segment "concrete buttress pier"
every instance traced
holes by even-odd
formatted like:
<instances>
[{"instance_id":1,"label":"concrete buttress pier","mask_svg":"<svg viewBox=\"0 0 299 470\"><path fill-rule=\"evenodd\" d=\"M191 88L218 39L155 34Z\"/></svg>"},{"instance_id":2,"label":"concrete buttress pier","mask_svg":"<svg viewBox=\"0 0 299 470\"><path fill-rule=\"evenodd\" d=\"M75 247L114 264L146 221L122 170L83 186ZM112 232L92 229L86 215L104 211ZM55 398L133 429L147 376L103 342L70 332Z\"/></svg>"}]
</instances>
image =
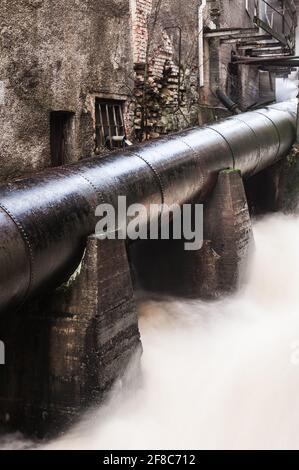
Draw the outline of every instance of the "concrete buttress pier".
<instances>
[{"instance_id":1,"label":"concrete buttress pier","mask_svg":"<svg viewBox=\"0 0 299 470\"><path fill-rule=\"evenodd\" d=\"M234 292L245 280L248 261L254 245L251 223L242 177L239 171L229 169L220 172L214 189L204 204L204 217L203 221L204 239L203 247L197 251L185 251L185 240L163 240L141 241L131 246L131 260L134 267L134 276L137 286L149 292L194 299L198 298L213 299Z\"/></svg>"},{"instance_id":2,"label":"concrete buttress pier","mask_svg":"<svg viewBox=\"0 0 299 470\"><path fill-rule=\"evenodd\" d=\"M27 433L43 436L48 433L57 433L78 418L79 414L92 404L103 401L117 380L121 378L134 355L141 355L141 346L137 315L125 242L118 240L99 240L92 235L88 240L86 250L79 268L68 282L49 296L34 302L17 312L11 312L10 316L2 317L0 325L1 337L6 347L6 365L2 366L0 380L0 419L1 427L6 430L20 430Z\"/></svg>"},{"instance_id":3,"label":"concrete buttress pier","mask_svg":"<svg viewBox=\"0 0 299 470\"><path fill-rule=\"evenodd\" d=\"M206 240L210 240L213 248L219 257L216 270L218 293L222 294L231 293L240 287L245 282L246 278L248 263L249 259L254 247L254 242L251 221L241 173L237 170L228 169L220 172L216 186L204 206L204 234Z\"/></svg>"}]
</instances>

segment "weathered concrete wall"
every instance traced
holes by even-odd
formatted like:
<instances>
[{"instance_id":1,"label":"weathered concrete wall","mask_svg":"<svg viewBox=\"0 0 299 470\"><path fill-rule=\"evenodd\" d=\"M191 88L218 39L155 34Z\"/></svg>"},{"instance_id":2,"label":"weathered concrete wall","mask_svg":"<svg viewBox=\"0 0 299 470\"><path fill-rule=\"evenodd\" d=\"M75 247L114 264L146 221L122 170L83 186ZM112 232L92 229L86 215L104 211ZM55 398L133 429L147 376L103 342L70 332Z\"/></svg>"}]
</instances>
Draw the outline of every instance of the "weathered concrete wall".
<instances>
[{"instance_id":1,"label":"weathered concrete wall","mask_svg":"<svg viewBox=\"0 0 299 470\"><path fill-rule=\"evenodd\" d=\"M219 17L219 27L224 28L237 28L244 27L248 28L253 26L250 18L245 9L245 0L228 0L220 0L216 1L212 0L208 3L210 3L212 12L211 16L214 16L215 22ZM249 0L250 3L253 0ZM219 16L218 11L220 14ZM212 14L215 13L215 15Z\"/></svg>"},{"instance_id":2,"label":"weathered concrete wall","mask_svg":"<svg viewBox=\"0 0 299 470\"><path fill-rule=\"evenodd\" d=\"M147 139L219 118L228 114L215 96L215 88L219 87L239 102L243 110L260 99L260 74L255 67L241 67L235 77L229 65L234 45L220 44L219 40L205 40L204 57L199 57L199 0L66 0L62 2L55 0L1 0L0 20L0 182L51 165L50 146L50 111L64 111L71 112L68 143L67 161L75 161L82 157L92 155L95 150L95 97L123 100L127 137L133 141ZM206 2L205 26L213 24L217 27L248 27L252 25L242 0L216 0ZM205 86L199 90L199 64L202 60L204 65Z\"/></svg>"},{"instance_id":3,"label":"weathered concrete wall","mask_svg":"<svg viewBox=\"0 0 299 470\"><path fill-rule=\"evenodd\" d=\"M201 91L201 98L204 104L214 107L216 111L212 115L211 119L221 117L221 113L217 113L217 108L219 105L219 101L215 95L215 90L219 87L235 101L244 112L251 106L259 102L275 100L275 78L271 79L269 72L261 72L258 67L252 66L242 65L233 70L230 66L232 52L237 52L236 44L227 44L219 39L205 39L205 59L204 63L205 85ZM227 28L254 28L253 22L245 8L245 1L235 0L208 0L205 10L205 26L218 29Z\"/></svg>"},{"instance_id":4,"label":"weathered concrete wall","mask_svg":"<svg viewBox=\"0 0 299 470\"><path fill-rule=\"evenodd\" d=\"M0 182L51 165L50 146L50 111L66 111L72 113L69 160L76 161L81 157L93 154L95 147L95 97L125 100L124 114L128 137L133 140L143 138L141 127L146 128L146 138L183 128L197 123L197 72L198 56L197 41L198 33L197 14L198 0L189 0L183 4L178 0L162 0L158 13L159 0L67 0L62 3L55 0L2 0L0 15L0 81L5 93L0 100L0 159L1 163ZM181 109L178 109L179 67L179 44L178 25L182 30ZM144 94L144 74L147 67L147 86ZM164 30L170 26L175 26L170 30Z\"/></svg>"},{"instance_id":5,"label":"weathered concrete wall","mask_svg":"<svg viewBox=\"0 0 299 470\"><path fill-rule=\"evenodd\" d=\"M93 95L101 93L127 96L126 88L130 80L130 74L133 68L130 5L129 0L66 0L62 2L55 0L2 0L0 12L0 81L4 82L5 94L3 102L0 106L0 159L1 165L0 180L50 165L50 140L49 115L51 110L62 110L74 112L74 124L72 160L76 160L82 155L89 155L94 150Z\"/></svg>"}]
</instances>

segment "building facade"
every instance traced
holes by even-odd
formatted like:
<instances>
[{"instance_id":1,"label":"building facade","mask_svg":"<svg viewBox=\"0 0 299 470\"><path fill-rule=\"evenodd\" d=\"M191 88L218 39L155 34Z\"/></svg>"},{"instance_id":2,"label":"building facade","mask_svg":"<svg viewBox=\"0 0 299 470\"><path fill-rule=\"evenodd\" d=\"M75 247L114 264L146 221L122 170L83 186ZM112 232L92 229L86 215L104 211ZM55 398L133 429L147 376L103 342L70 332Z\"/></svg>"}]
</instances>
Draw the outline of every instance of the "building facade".
<instances>
[{"instance_id":1,"label":"building facade","mask_svg":"<svg viewBox=\"0 0 299 470\"><path fill-rule=\"evenodd\" d=\"M52 166L59 166L93 155L102 155L122 146L152 138L217 119L230 113L219 97L219 90L232 99L241 110L275 99L275 74L286 75L290 72L287 67L262 66L243 62L249 58L288 55L293 53L293 23L289 17L294 5L291 0L271 0L267 2L252 0L106 0L1 0L0 17L0 182ZM289 25L281 21L281 14L288 19Z\"/></svg>"}]
</instances>

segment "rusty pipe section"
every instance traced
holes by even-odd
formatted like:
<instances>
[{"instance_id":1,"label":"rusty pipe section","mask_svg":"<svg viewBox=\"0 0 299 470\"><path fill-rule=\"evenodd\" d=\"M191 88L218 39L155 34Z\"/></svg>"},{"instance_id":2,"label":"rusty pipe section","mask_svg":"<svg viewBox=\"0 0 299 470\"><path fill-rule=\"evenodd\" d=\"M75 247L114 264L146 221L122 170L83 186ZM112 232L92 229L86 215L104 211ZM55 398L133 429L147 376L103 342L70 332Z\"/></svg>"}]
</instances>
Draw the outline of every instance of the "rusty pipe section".
<instances>
[{"instance_id":1,"label":"rusty pipe section","mask_svg":"<svg viewBox=\"0 0 299 470\"><path fill-rule=\"evenodd\" d=\"M118 195L127 196L127 204L142 203L147 207L151 204L182 204L192 200L203 201L215 183L220 170L230 167L240 169L244 177L249 177L273 164L286 155L295 141L296 133L296 103L289 102L252 112L238 115L219 122L173 135L100 158L87 159L68 166L47 170L28 178L13 181L0 188L0 312L19 306L34 294L45 289L55 288L68 279L80 262L87 237L95 231L95 207L101 203L110 203L116 206Z\"/></svg>"}]
</instances>

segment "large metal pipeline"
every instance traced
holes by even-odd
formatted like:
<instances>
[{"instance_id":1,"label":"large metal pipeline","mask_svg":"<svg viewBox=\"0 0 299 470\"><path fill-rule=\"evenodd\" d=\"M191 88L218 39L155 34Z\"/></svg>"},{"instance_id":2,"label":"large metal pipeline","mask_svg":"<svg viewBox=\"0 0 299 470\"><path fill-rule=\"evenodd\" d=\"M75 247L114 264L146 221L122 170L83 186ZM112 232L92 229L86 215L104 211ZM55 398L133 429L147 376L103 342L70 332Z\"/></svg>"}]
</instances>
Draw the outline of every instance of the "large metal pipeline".
<instances>
[{"instance_id":1,"label":"large metal pipeline","mask_svg":"<svg viewBox=\"0 0 299 470\"><path fill-rule=\"evenodd\" d=\"M72 165L46 170L29 178L16 180L0 188L0 312L17 307L30 297L45 288L49 289L58 286L70 277L80 262L87 236L95 231L95 207L102 202L116 205L118 195L126 196L128 204L141 203L147 207L151 204L182 204L192 200L203 201L215 183L219 170L231 167L240 169L244 177L249 177L273 164L286 155L294 142L296 134L296 103L288 102L260 110L232 117L218 123L196 128L101 158L86 159Z\"/></svg>"}]
</instances>

